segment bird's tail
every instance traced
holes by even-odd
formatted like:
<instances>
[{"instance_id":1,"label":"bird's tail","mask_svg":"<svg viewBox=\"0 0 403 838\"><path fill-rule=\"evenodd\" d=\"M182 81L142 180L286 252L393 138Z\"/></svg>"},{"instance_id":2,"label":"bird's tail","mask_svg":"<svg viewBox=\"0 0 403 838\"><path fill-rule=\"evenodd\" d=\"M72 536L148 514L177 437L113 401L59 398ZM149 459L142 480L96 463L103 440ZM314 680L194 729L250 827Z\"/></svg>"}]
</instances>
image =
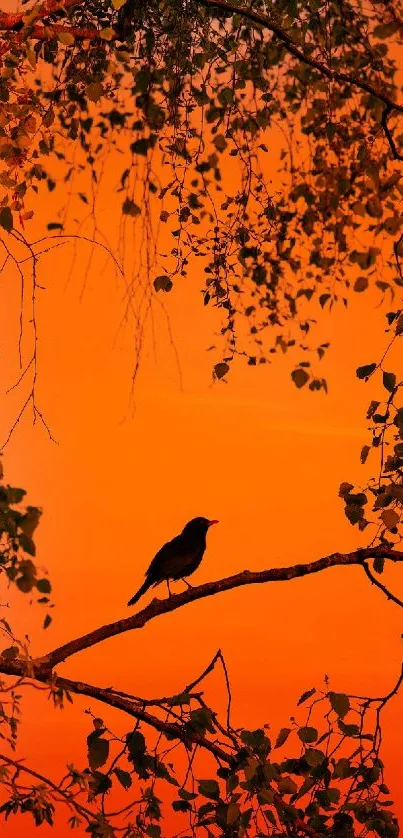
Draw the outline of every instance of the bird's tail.
<instances>
[{"instance_id":1,"label":"bird's tail","mask_svg":"<svg viewBox=\"0 0 403 838\"><path fill-rule=\"evenodd\" d=\"M136 604L138 601L149 588L153 583L151 579L147 578L146 579L140 588L133 597L129 600L128 605L129 606Z\"/></svg>"}]
</instances>

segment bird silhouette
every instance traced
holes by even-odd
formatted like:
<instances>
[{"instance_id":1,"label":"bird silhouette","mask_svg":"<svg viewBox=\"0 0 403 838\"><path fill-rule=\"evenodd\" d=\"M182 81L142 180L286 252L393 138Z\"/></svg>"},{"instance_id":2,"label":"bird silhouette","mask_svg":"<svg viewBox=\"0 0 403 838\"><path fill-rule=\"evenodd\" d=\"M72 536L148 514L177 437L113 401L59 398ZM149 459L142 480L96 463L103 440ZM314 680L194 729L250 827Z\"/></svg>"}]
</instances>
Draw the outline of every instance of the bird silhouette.
<instances>
[{"instance_id":1,"label":"bird silhouette","mask_svg":"<svg viewBox=\"0 0 403 838\"><path fill-rule=\"evenodd\" d=\"M152 560L146 574L145 581L137 592L129 601L128 605L134 605L150 587L158 585L163 581L167 582L169 595L170 595L169 580L183 580L197 569L201 562L206 548L206 535L209 527L218 522L217 520L209 520L204 517L197 517L188 522L180 534L169 541L158 551ZM185 583L190 587L189 583Z\"/></svg>"}]
</instances>

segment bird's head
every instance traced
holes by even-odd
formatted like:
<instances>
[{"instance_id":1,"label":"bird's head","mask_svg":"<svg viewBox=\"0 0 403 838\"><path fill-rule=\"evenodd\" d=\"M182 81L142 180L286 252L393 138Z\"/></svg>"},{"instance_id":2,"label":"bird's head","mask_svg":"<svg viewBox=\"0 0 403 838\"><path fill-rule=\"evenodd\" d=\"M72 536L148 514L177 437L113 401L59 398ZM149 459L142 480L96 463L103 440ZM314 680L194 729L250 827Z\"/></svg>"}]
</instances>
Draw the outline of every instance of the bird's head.
<instances>
[{"instance_id":1,"label":"bird's head","mask_svg":"<svg viewBox=\"0 0 403 838\"><path fill-rule=\"evenodd\" d=\"M182 532L188 534L201 535L205 535L210 526L219 522L216 520L210 520L204 517L196 517L187 523Z\"/></svg>"}]
</instances>

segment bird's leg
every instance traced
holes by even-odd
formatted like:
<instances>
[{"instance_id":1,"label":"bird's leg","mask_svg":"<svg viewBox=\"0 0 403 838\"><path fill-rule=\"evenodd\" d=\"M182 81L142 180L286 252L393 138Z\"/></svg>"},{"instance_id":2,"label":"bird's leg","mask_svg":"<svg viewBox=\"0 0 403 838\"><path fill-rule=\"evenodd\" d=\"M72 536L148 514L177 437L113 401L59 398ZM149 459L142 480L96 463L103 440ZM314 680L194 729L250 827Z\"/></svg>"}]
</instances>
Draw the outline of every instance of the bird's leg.
<instances>
[{"instance_id":1,"label":"bird's leg","mask_svg":"<svg viewBox=\"0 0 403 838\"><path fill-rule=\"evenodd\" d=\"M184 578L181 580L187 585L188 589L192 589L194 587Z\"/></svg>"},{"instance_id":2,"label":"bird's leg","mask_svg":"<svg viewBox=\"0 0 403 838\"><path fill-rule=\"evenodd\" d=\"M170 598L172 594L171 593L170 588L169 581L168 579L166 580L168 589L168 594L169 598Z\"/></svg>"}]
</instances>

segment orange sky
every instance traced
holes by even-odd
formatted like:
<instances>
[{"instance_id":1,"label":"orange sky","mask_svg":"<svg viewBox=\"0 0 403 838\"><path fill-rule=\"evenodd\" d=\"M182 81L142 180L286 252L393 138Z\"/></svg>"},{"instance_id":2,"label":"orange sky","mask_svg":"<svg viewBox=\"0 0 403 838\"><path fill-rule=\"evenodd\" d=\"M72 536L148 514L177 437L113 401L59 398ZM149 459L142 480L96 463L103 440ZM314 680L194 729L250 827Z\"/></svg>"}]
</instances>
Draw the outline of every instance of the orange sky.
<instances>
[{"instance_id":1,"label":"orange sky","mask_svg":"<svg viewBox=\"0 0 403 838\"><path fill-rule=\"evenodd\" d=\"M366 440L365 412L377 384L357 382L355 367L376 359L383 344L384 311L357 294L348 311L339 310L323 318L323 337L333 344L322 365L329 382L329 394L297 391L290 378L291 360L278 358L271 366L251 367L235 364L227 383L211 383L212 356L205 352L217 323L213 312L203 309L197 278L175 288L166 299L184 382L182 390L164 319L156 310L156 346L147 340L136 390L136 409L133 416L128 401L133 358L131 329L120 331L123 289L101 255L96 253L82 300L82 274L88 250L78 250L73 276L68 282L71 252L67 247L43 258L40 278L45 288L39 302L39 405L60 445L50 443L43 428L26 417L13 437L3 459L7 481L28 489L28 501L45 509L36 540L41 563L48 568L56 601L51 628L41 632L42 613L21 594L11 596L14 629L29 634L36 655L97 626L130 614L125 603L140 584L153 553L193 516L204 515L221 520L208 535L208 552L193 581L199 583L248 568L252 570L309 561L337 550L352 550L365 541L346 520L337 493L341 480L359 481L370 472L359 464L359 450ZM204 600L150 623L143 631L117 637L68 661L59 671L69 676L147 696L177 692L200 672L220 646L226 658L232 684L235 724L252 727L269 721L276 733L294 712L296 700L304 690L321 683L326 672L335 691L383 694L393 686L400 668L402 624L400 610L371 587L360 568L345 568L286 583L247 587ZM36 693L27 699L19 752L32 767L60 777L67 761L85 766L85 737L92 727L82 711L89 706L106 719L118 719L84 698L60 714ZM2 385L1 437L9 426L22 391L12 398L3 394L19 375L15 342L18 307L16 276L9 274L0 287L0 378ZM402 694L386 711L383 756L387 766L386 780L403 814L400 774ZM10 836L31 835L31 821L16 819L5 827ZM385 576L398 596L403 596L402 574L394 567ZM223 696L222 682L213 679L212 696ZM111 202L102 208L114 219L117 206ZM50 210L42 203L38 225ZM130 722L116 720L120 730L130 729ZM71 834L60 822L57 836Z\"/></svg>"}]
</instances>

